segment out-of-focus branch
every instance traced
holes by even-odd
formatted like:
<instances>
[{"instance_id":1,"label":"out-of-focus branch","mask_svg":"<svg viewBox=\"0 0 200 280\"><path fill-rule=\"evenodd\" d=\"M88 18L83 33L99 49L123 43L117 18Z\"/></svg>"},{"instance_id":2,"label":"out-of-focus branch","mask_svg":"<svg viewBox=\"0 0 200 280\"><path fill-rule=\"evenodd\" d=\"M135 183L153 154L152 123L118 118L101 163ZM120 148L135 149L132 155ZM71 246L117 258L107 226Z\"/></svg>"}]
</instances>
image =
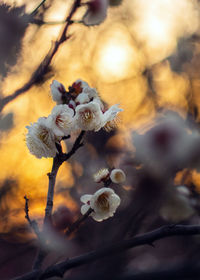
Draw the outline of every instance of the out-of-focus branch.
<instances>
[{"instance_id":1,"label":"out-of-focus branch","mask_svg":"<svg viewBox=\"0 0 200 280\"><path fill-rule=\"evenodd\" d=\"M65 19L66 23L63 29L63 30L57 40L51 48L43 60L34 72L28 81L22 87L18 89L12 94L0 99L0 113L6 105L13 100L28 90L35 84L39 81L40 81L43 76L47 73L49 65L50 65L54 56L57 52L61 44L68 40L71 36L67 36L67 33L70 25L73 23L72 18L75 13L77 10L81 5L81 0L75 0L73 5L69 14Z\"/></svg>"},{"instance_id":2,"label":"out-of-focus branch","mask_svg":"<svg viewBox=\"0 0 200 280\"><path fill-rule=\"evenodd\" d=\"M44 227L49 225L48 224L51 220L51 216L53 207L54 191L57 173L61 165L71 157L79 148L83 146L83 142L82 140L85 133L85 131L81 131L81 132L75 141L73 145L71 150L67 153L66 154L62 153L62 149L60 145L58 148L59 148L59 152L53 160L53 164L52 169L50 173L48 173L49 181L48 191L47 198L45 213L44 222ZM39 251L33 267L34 270L39 269L40 269L42 262L47 252L41 248Z\"/></svg>"},{"instance_id":3,"label":"out-of-focus branch","mask_svg":"<svg viewBox=\"0 0 200 280\"><path fill-rule=\"evenodd\" d=\"M113 276L112 274L107 275L103 274L85 275L87 276L77 277L68 277L63 280L102 280L100 279L108 280L112 279L119 280L152 280L150 279L157 280L190 280L199 280L200 274L200 265L195 263L191 263L191 261L187 262L184 262L181 264L176 265L172 266L166 266L162 268L159 267L159 268L152 270L141 272L128 273L117 276Z\"/></svg>"},{"instance_id":4,"label":"out-of-focus branch","mask_svg":"<svg viewBox=\"0 0 200 280\"><path fill-rule=\"evenodd\" d=\"M41 279L46 279L55 276L62 277L66 271L72 268L96 261L97 260L104 257L116 254L134 247L136 247L147 244L147 245L152 244L156 241L167 237L174 236L182 236L195 235L200 234L200 225L191 225L187 226L183 225L173 225L171 226L164 226L153 231L132 238L127 240L122 241L118 243L103 247L95 251L92 251L82 255L59 263L50 267L40 275L38 279L43 280ZM31 280L35 279L35 272L31 272L23 276L14 279L16 280Z\"/></svg>"}]
</instances>

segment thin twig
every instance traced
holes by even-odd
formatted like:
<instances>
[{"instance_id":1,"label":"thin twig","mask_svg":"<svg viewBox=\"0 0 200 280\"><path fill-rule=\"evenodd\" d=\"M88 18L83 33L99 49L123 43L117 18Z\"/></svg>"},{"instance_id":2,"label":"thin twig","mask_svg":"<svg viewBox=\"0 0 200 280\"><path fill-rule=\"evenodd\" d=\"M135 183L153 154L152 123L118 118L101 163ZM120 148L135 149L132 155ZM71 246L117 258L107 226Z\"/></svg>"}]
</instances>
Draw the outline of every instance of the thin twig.
<instances>
[{"instance_id":1,"label":"thin twig","mask_svg":"<svg viewBox=\"0 0 200 280\"><path fill-rule=\"evenodd\" d=\"M67 20L57 21L49 21L47 22L40 19L31 19L31 23L41 26L39 25L58 25L63 24L67 22ZM72 24L76 23L77 24L81 24L82 22L83 21L74 20L70 20L71 25Z\"/></svg>"},{"instance_id":2,"label":"thin twig","mask_svg":"<svg viewBox=\"0 0 200 280\"><path fill-rule=\"evenodd\" d=\"M71 20L73 16L77 10L81 5L81 0L75 0L73 5L69 14L65 19L66 23L63 29L63 30L57 40L54 44L53 49L51 46L51 48L43 60L34 72L28 81L23 86L18 89L12 94L0 99L0 113L6 105L13 100L22 94L30 89L35 84L39 81L40 81L43 76L47 73L49 65L50 65L54 56L57 52L61 44L68 40L71 36L67 36L67 32L70 25L74 22Z\"/></svg>"},{"instance_id":3,"label":"thin twig","mask_svg":"<svg viewBox=\"0 0 200 280\"><path fill-rule=\"evenodd\" d=\"M93 211L93 209L89 208L87 212L83 215L69 227L68 228L65 233L65 235L70 236L73 232L77 230L82 223L86 220Z\"/></svg>"},{"instance_id":4,"label":"thin twig","mask_svg":"<svg viewBox=\"0 0 200 280\"><path fill-rule=\"evenodd\" d=\"M72 258L68 260L64 261L50 267L39 276L40 280L49 278L55 276L61 277L69 269L93 262L101 258L119 253L126 250L143 245L150 244L156 241L167 237L174 236L182 236L195 235L200 234L200 225L191 225L187 226L183 225L175 225L173 226L164 226L153 231L132 238L127 240L122 241L118 243L107 246L104 247L95 251L92 251L77 257ZM35 280L35 272L31 272L27 274L14 279L16 280Z\"/></svg>"},{"instance_id":5,"label":"thin twig","mask_svg":"<svg viewBox=\"0 0 200 280\"><path fill-rule=\"evenodd\" d=\"M35 220L31 220L29 216L29 208L28 203L29 199L25 196L27 195L24 196L25 202L25 206L24 210L26 215L25 216L25 217L29 223L31 228L32 228L39 240L41 239L40 234L40 233L37 222Z\"/></svg>"}]
</instances>

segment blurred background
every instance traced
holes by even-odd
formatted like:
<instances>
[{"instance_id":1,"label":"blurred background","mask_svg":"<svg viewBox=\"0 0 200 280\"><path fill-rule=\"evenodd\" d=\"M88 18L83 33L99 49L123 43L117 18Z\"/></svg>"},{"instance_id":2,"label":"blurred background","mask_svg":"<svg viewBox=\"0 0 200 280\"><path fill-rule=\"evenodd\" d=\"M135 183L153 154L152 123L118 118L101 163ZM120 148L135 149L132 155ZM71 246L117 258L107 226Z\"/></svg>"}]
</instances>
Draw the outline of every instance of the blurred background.
<instances>
[{"instance_id":1,"label":"blurred background","mask_svg":"<svg viewBox=\"0 0 200 280\"><path fill-rule=\"evenodd\" d=\"M67 223L79 215L80 204L79 199L82 194L95 192L98 188L93 181L92 176L99 168L125 166L127 173L127 180L124 185L115 187L116 192L122 196L122 208L117 217L99 224L91 220L86 222L68 246L71 250L67 257L98 247L101 242L113 240L113 227L121 228L115 237L118 241L125 234L124 215L128 214L137 227L131 230L131 235L154 228L166 222L158 215L156 202L152 210L153 201L160 195L160 185L167 184L165 179L152 176L151 171L139 172L132 159L127 159L127 154L135 153L129 133L142 128L144 132L151 125L158 112L169 110L174 112L183 119L192 118L197 125L200 120L200 75L200 4L198 0L123 0L120 5L108 7L106 20L99 25L89 27L79 23L74 23L69 30L70 39L63 43L54 57L45 75L30 89L5 106L0 115L0 252L0 271L1 279L9 279L31 269L32 264L37 247L35 237L31 232L24 217L24 194L29 197L30 216L41 224L44 214L48 182L47 173L51 170L52 159L38 159L31 155L26 147L25 136L27 132L26 126L43 116L48 116L55 104L51 99L50 86L53 79L58 80L67 88L76 80L80 78L97 89L101 97L108 105L119 104L124 111L119 115L118 129L108 133L102 130L97 133L87 133L84 147L79 150L71 159L60 168L57 179L54 203L55 225L61 217L61 223ZM38 10L33 22L28 22L28 16L41 1L31 0L0 1L0 98L8 96L24 85L44 58L62 30L64 20L74 2L71 0L47 0ZM134 257L131 261L131 267L140 271L158 266L172 259L176 262L194 254L193 247L197 248L199 240L187 237L187 242L181 238L170 241L174 245L169 248L168 243L163 242L152 252L152 248L134 252ZM196 168L190 168L189 171L185 169L171 175L170 182L176 185L185 183L194 190L197 198L200 190L200 174ZM129 255L112 260L113 271L119 262L119 270L130 264ZM141 210L138 217L138 209L143 209L144 205L152 214L147 223L144 217L146 213ZM86 7L81 7L74 17L78 22L84 14ZM133 190L136 190L134 194L135 209L129 208ZM75 139L74 135L71 140L66 140L66 149L69 150ZM47 262L49 264L59 257L52 256ZM87 241L88 230L93 237ZM105 230L109 232L107 240L104 234ZM90 268L91 275L97 270ZM198 222L197 214L193 221ZM99 235L104 236L100 242ZM189 255L184 255L185 249ZM102 268L101 262L97 267Z\"/></svg>"}]
</instances>

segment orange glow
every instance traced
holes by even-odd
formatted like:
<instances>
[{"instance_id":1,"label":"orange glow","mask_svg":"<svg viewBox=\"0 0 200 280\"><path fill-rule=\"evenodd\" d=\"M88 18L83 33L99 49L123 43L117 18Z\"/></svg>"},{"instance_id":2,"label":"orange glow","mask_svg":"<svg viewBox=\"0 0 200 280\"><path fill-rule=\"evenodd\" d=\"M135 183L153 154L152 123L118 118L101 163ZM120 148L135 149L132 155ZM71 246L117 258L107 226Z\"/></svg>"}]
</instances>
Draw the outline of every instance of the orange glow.
<instances>
[{"instance_id":1,"label":"orange glow","mask_svg":"<svg viewBox=\"0 0 200 280\"><path fill-rule=\"evenodd\" d=\"M136 17L136 21L133 22L132 28L139 40L143 41L145 46L145 50L148 57L150 63L154 63L164 58L172 53L176 47L177 39L183 36L187 36L191 34L197 30L199 26L198 4L196 0L191 1L189 0L162 0L164 1L157 0L147 1L143 0L139 0L132 3L133 8L133 12Z\"/></svg>"},{"instance_id":2,"label":"orange glow","mask_svg":"<svg viewBox=\"0 0 200 280\"><path fill-rule=\"evenodd\" d=\"M3 114L14 112L14 127L9 131L2 132L0 145L1 163L0 181L4 182L7 178L16 180L19 187L16 189L15 198L8 203L12 211L20 210L18 214L10 214L8 223L5 228L0 222L0 231L6 232L14 225L25 222L24 215L24 195L26 194L30 200L31 216L42 219L44 213L48 183L47 173L51 171L52 159L37 159L28 152L25 141L26 130L25 126L43 116L48 116L54 104L50 96L50 85L53 79L59 80L67 87L78 78L85 80L93 87L97 88L103 100L110 105L119 104L124 111L120 114L119 133L108 141L107 146L118 145L123 148L131 129L137 129L151 120L156 114L155 99L159 107L172 108L185 114L189 111L189 101L193 101L200 109L200 100L199 96L200 84L199 73L194 77L193 63L199 65L200 61L194 59L187 67L191 70L191 77L182 72L176 73L171 70L169 62L163 61L176 50L178 38L191 36L199 27L199 8L196 0L138 0L134 1L124 0L122 5L113 10L109 7L108 17L101 25L89 28L78 24L71 25L69 34L73 36L62 45L52 61L52 71L44 82L30 90L5 107ZM17 63L11 70L7 78L0 82L2 95L9 95L25 83L48 52L64 25L43 25L39 29L34 25L29 26L23 39L23 48ZM77 162L63 164L58 173L55 197L55 208L62 204L73 210L78 209L77 205L69 193L69 188L75 187L75 183L81 187L85 166L78 162L78 155ZM45 17L46 21L63 20L73 1L58 0L53 2ZM32 11L41 1L16 0L18 1L9 0L8 3L27 4L26 11ZM152 82L155 93L150 92L148 81L144 73L151 65ZM96 160L97 153L93 145L87 144L83 152L95 155L92 159ZM198 181L200 174L194 172L192 179L200 188ZM199 46L195 46L195 55L199 57L200 51ZM90 175L88 170L88 182L91 182ZM62 194L58 192L59 188L64 190ZM76 175L79 181L74 180Z\"/></svg>"}]
</instances>

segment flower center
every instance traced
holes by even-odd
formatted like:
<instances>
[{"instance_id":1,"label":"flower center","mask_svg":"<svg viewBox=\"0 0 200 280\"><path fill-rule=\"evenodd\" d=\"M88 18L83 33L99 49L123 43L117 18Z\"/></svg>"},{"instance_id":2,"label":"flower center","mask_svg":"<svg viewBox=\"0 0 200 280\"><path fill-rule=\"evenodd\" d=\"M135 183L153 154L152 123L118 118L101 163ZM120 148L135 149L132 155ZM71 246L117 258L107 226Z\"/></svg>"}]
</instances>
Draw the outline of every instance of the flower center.
<instances>
[{"instance_id":1,"label":"flower center","mask_svg":"<svg viewBox=\"0 0 200 280\"><path fill-rule=\"evenodd\" d=\"M100 195L99 196L97 200L97 204L100 209L104 211L108 211L109 210L109 206L108 195L107 193L104 193Z\"/></svg>"},{"instance_id":2,"label":"flower center","mask_svg":"<svg viewBox=\"0 0 200 280\"><path fill-rule=\"evenodd\" d=\"M94 114L89 110L85 110L85 111L81 113L81 114L83 121L87 123L91 122L92 118L93 120Z\"/></svg>"},{"instance_id":3,"label":"flower center","mask_svg":"<svg viewBox=\"0 0 200 280\"><path fill-rule=\"evenodd\" d=\"M55 122L57 126L62 126L63 124L63 118L62 120L61 115L58 115L56 118Z\"/></svg>"},{"instance_id":4,"label":"flower center","mask_svg":"<svg viewBox=\"0 0 200 280\"><path fill-rule=\"evenodd\" d=\"M49 142L49 136L48 138L49 135L48 130L44 129L42 129L42 131L38 134L38 138L49 148L51 148L51 146Z\"/></svg>"},{"instance_id":5,"label":"flower center","mask_svg":"<svg viewBox=\"0 0 200 280\"><path fill-rule=\"evenodd\" d=\"M116 172L115 177L116 181L120 182L120 181L124 180L122 179L124 178L122 173L120 172Z\"/></svg>"}]
</instances>

